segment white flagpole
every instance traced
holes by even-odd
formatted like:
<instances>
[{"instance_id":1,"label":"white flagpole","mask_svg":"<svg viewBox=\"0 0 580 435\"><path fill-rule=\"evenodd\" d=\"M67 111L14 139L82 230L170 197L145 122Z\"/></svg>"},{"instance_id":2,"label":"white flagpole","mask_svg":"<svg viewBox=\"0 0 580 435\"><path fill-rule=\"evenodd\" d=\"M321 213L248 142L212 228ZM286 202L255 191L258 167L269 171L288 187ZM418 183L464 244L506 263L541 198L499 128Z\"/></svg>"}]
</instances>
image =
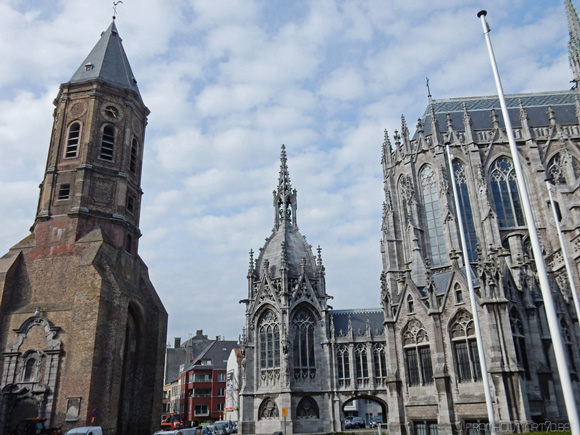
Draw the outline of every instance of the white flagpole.
<instances>
[{"instance_id":1,"label":"white flagpole","mask_svg":"<svg viewBox=\"0 0 580 435\"><path fill-rule=\"evenodd\" d=\"M537 275L541 290L556 361L572 435L580 435L580 424L567 363L567 359L561 335L560 328L552 296L545 263L535 223L527 189L508 112L489 34L490 29L485 19L487 12L483 10L477 14L481 21L488 49L507 135L517 179L517 183L523 207L535 261Z\"/></svg>"},{"instance_id":2,"label":"white flagpole","mask_svg":"<svg viewBox=\"0 0 580 435\"><path fill-rule=\"evenodd\" d=\"M474 324L481 371L481 376L483 381L486 405L488 416L489 426L491 435L496 435L497 431L494 413L486 360L481 331L474 288L472 278L471 268L462 217L455 177L453 171L452 158L449 147L449 142L445 143L448 160L449 169L453 191L457 220L459 228L460 237L463 254L463 260L465 267L465 272L468 285Z\"/></svg>"},{"instance_id":3,"label":"white flagpole","mask_svg":"<svg viewBox=\"0 0 580 435\"><path fill-rule=\"evenodd\" d=\"M558 215L552 193L553 185L548 181L546 181L548 191L551 205L559 238L562 254L567 272L574 304L576 311L577 317L580 318L580 305L577 294L571 266L569 260L567 253L566 245L561 229L559 222Z\"/></svg>"}]
</instances>

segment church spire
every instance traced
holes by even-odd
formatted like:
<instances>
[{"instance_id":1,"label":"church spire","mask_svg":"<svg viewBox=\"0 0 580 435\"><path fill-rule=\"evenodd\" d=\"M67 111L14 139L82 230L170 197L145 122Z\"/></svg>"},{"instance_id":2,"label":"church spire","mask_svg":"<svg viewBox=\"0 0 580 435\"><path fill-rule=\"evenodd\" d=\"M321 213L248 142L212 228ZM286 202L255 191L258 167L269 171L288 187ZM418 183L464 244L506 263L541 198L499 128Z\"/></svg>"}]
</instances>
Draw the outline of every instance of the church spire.
<instances>
[{"instance_id":1,"label":"church spire","mask_svg":"<svg viewBox=\"0 0 580 435\"><path fill-rule=\"evenodd\" d=\"M79 67L70 80L70 83L82 82L89 80L96 79L139 93L138 87L122 44L122 40L119 35L114 20L107 30L101 34L101 38L97 43L84 61Z\"/></svg>"},{"instance_id":2,"label":"church spire","mask_svg":"<svg viewBox=\"0 0 580 435\"><path fill-rule=\"evenodd\" d=\"M281 145L280 167L279 178L277 190L274 193L274 206L276 210L275 227L279 228L282 223L285 222L287 226L296 226L296 201L297 191L292 189L289 172L287 164L287 159L285 145Z\"/></svg>"},{"instance_id":3,"label":"church spire","mask_svg":"<svg viewBox=\"0 0 580 435\"><path fill-rule=\"evenodd\" d=\"M577 12L571 0L564 0L565 4L569 27L570 40L568 44L569 50L569 60L573 75L572 81L574 84L574 88L577 88L580 82L580 20Z\"/></svg>"}]
</instances>

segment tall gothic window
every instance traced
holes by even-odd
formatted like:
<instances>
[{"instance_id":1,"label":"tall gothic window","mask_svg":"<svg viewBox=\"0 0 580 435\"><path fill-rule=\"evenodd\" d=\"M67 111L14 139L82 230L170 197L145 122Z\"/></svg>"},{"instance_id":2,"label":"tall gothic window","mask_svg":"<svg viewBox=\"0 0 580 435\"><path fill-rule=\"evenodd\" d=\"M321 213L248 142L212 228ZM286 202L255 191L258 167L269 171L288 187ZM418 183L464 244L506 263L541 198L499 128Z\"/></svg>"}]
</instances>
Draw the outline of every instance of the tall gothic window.
<instances>
[{"instance_id":1,"label":"tall gothic window","mask_svg":"<svg viewBox=\"0 0 580 435\"><path fill-rule=\"evenodd\" d=\"M477 260L477 239L473 215L469 195L465 170L465 165L456 160L453 163L453 170L456 184L461 215L463 223L463 228L465 235L468 253L470 262Z\"/></svg>"},{"instance_id":2,"label":"tall gothic window","mask_svg":"<svg viewBox=\"0 0 580 435\"><path fill-rule=\"evenodd\" d=\"M271 310L268 310L260 320L258 330L259 330L260 348L260 369L265 370L272 369L280 367L280 330L279 321L275 315Z\"/></svg>"},{"instance_id":3,"label":"tall gothic window","mask_svg":"<svg viewBox=\"0 0 580 435\"><path fill-rule=\"evenodd\" d=\"M130 171L134 174L136 174L137 169L138 153L138 143L135 137L132 141L130 157L129 163L129 167Z\"/></svg>"},{"instance_id":4,"label":"tall gothic window","mask_svg":"<svg viewBox=\"0 0 580 435\"><path fill-rule=\"evenodd\" d=\"M373 351L374 373L376 378L385 378L387 375L386 358L385 353L385 349L383 344L375 344L373 347Z\"/></svg>"},{"instance_id":5,"label":"tall gothic window","mask_svg":"<svg viewBox=\"0 0 580 435\"><path fill-rule=\"evenodd\" d=\"M462 309L456 316L451 328L451 335L457 368L457 373L459 382L467 382L478 381L482 380L481 371L474 326L472 315Z\"/></svg>"},{"instance_id":6,"label":"tall gothic window","mask_svg":"<svg viewBox=\"0 0 580 435\"><path fill-rule=\"evenodd\" d=\"M428 335L421 322L413 318L403 330L403 342L407 373L407 378L409 386L427 385L433 383L433 375L431 358L431 354Z\"/></svg>"},{"instance_id":7,"label":"tall gothic window","mask_svg":"<svg viewBox=\"0 0 580 435\"><path fill-rule=\"evenodd\" d=\"M350 373L349 354L349 350L348 346L344 345L339 345L337 348L337 359L338 379L341 380L346 381L350 380Z\"/></svg>"},{"instance_id":8,"label":"tall gothic window","mask_svg":"<svg viewBox=\"0 0 580 435\"><path fill-rule=\"evenodd\" d=\"M101 146L100 154L100 158L104 160L113 161L114 150L115 136L115 131L113 127L108 125L104 127L103 132Z\"/></svg>"},{"instance_id":9,"label":"tall gothic window","mask_svg":"<svg viewBox=\"0 0 580 435\"><path fill-rule=\"evenodd\" d=\"M72 158L77 157L78 148L80 135L80 125L77 121L69 127L69 132L66 147L65 154L65 158Z\"/></svg>"},{"instance_id":10,"label":"tall gothic window","mask_svg":"<svg viewBox=\"0 0 580 435\"><path fill-rule=\"evenodd\" d=\"M437 267L446 263L447 257L443 225L441 216L440 201L437 185L437 180L432 168L427 165L421 171L420 177L427 228L426 229L431 257L432 266Z\"/></svg>"},{"instance_id":11,"label":"tall gothic window","mask_svg":"<svg viewBox=\"0 0 580 435\"><path fill-rule=\"evenodd\" d=\"M576 377L576 366L574 358L573 346L573 342L570 328L569 328L568 324L564 318L560 318L560 322L562 337L564 344L566 348L569 367L571 372L574 372L574 377Z\"/></svg>"},{"instance_id":12,"label":"tall gothic window","mask_svg":"<svg viewBox=\"0 0 580 435\"><path fill-rule=\"evenodd\" d=\"M314 327L315 323L312 317L305 311L300 311L294 318L292 323L293 331L293 353L295 378L306 377L315 377L315 364L314 341Z\"/></svg>"},{"instance_id":13,"label":"tall gothic window","mask_svg":"<svg viewBox=\"0 0 580 435\"><path fill-rule=\"evenodd\" d=\"M512 227L525 225L524 217L520 200L515 171L512 162L506 158L500 158L495 161L490 170L490 177L491 189L496 210L498 222L500 227Z\"/></svg>"},{"instance_id":14,"label":"tall gothic window","mask_svg":"<svg viewBox=\"0 0 580 435\"><path fill-rule=\"evenodd\" d=\"M357 344L355 348L355 356L356 372L356 376L358 380L368 379L369 375L368 374L368 362L366 344Z\"/></svg>"},{"instance_id":15,"label":"tall gothic window","mask_svg":"<svg viewBox=\"0 0 580 435\"><path fill-rule=\"evenodd\" d=\"M530 372L527 353L526 349L525 338L524 330L523 325L515 309L512 309L509 316L511 329L513 338L516 355L517 362L524 370L524 375L526 379L530 380Z\"/></svg>"}]
</instances>

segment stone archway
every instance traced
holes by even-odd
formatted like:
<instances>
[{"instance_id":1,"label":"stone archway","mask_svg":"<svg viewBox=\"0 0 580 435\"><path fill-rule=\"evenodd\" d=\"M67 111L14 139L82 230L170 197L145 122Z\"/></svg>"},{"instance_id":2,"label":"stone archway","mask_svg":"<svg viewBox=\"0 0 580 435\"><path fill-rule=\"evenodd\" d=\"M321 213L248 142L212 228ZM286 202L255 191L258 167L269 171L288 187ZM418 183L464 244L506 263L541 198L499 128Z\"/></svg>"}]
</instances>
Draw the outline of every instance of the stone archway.
<instances>
[{"instance_id":1,"label":"stone archway","mask_svg":"<svg viewBox=\"0 0 580 435\"><path fill-rule=\"evenodd\" d=\"M359 417L363 420L366 428L375 427L377 423L386 423L388 415L388 408L386 403L378 397L367 395L362 396L357 396L344 401L341 408L341 425L343 429L352 429L347 423L345 426L345 421L349 418Z\"/></svg>"}]
</instances>

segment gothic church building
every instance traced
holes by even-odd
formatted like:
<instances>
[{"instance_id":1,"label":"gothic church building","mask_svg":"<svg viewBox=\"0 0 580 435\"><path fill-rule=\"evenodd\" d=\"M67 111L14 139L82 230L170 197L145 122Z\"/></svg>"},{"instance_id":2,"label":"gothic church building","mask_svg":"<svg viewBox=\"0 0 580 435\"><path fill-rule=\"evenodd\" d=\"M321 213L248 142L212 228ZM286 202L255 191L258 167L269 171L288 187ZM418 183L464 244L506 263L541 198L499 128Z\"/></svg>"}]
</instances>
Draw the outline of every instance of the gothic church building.
<instances>
[{"instance_id":1,"label":"gothic church building","mask_svg":"<svg viewBox=\"0 0 580 435\"><path fill-rule=\"evenodd\" d=\"M540 290L498 98L492 97L432 99L412 135L403 117L401 129L392 139L385 133L382 149L385 200L383 206L381 252L383 269L380 278L381 308L362 310L333 310L327 304L325 272L319 248L316 255L297 227L297 193L291 186L286 153L282 148L280 175L274 195L274 229L256 258L250 252L245 326L242 343L241 432L246 434L342 432L346 404L353 399L371 399L380 405L389 434L444 434L477 433L468 428L488 421L479 358L486 358L496 424L511 431L528 431L533 422L565 422L567 417ZM567 253L573 265L574 280L579 283L580 251L580 93L580 22L571 0L564 0L570 28L570 58L575 84L573 90L507 96L507 104L547 265L576 400L580 404L579 378L580 362L578 320L544 180L551 179ZM471 273L475 286L477 312L482 328L485 355L478 355L466 274ZM463 217L470 267L462 262L457 213ZM450 180L452 175L458 187L460 210L455 209ZM450 169L444 149L445 142L449 143L454 160Z\"/></svg>"},{"instance_id":2,"label":"gothic church building","mask_svg":"<svg viewBox=\"0 0 580 435\"><path fill-rule=\"evenodd\" d=\"M149 112L143 102L115 25L114 20L71 79L62 85L55 100L54 122L49 145L47 163L31 234L14 246L0 260L0 435L9 432L22 420L33 417L46 418L46 427L62 427L63 431L92 424L102 426L105 434L150 434L158 427L161 404L167 314L148 276L147 267L138 255L139 227L141 203L141 174L145 129Z\"/></svg>"}]
</instances>

